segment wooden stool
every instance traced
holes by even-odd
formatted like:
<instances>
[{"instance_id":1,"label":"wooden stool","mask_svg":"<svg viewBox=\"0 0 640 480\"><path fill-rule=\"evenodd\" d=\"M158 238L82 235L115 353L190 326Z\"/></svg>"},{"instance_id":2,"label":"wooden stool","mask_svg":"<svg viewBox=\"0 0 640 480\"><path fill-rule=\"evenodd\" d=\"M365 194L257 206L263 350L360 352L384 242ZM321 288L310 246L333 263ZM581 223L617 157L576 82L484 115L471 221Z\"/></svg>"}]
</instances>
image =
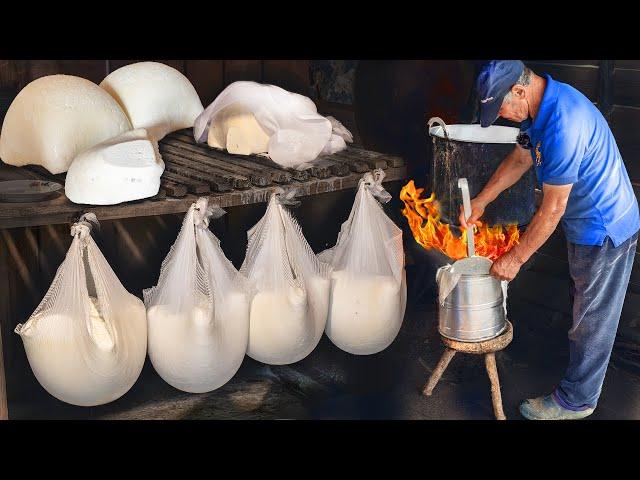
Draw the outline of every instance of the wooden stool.
<instances>
[{"instance_id":1,"label":"wooden stool","mask_svg":"<svg viewBox=\"0 0 640 480\"><path fill-rule=\"evenodd\" d=\"M430 377L423 390L423 395L430 396L432 392L451 360L457 352L461 352L473 354L485 354L485 364L491 385L491 391L494 414L498 420L506 420L503 410L502 403L499 380L495 357L495 352L502 350L512 341L513 335L512 324L507 320L507 328L503 333L496 337L485 341L477 342L466 342L454 340L441 336L442 341L446 348L436 367Z\"/></svg>"}]
</instances>

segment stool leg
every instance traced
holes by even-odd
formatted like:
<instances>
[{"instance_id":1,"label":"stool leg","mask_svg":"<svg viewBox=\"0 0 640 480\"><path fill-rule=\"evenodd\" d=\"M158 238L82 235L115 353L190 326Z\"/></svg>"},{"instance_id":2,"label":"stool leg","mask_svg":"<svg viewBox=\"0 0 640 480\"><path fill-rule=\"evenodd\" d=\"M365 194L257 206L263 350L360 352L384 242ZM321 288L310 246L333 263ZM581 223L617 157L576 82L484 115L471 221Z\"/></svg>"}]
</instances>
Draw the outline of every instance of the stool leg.
<instances>
[{"instance_id":1,"label":"stool leg","mask_svg":"<svg viewBox=\"0 0 640 480\"><path fill-rule=\"evenodd\" d=\"M495 352L485 354L485 363L491 386L491 391L494 414L498 420L506 420L503 409L502 402L499 379L497 369L495 357Z\"/></svg>"},{"instance_id":2,"label":"stool leg","mask_svg":"<svg viewBox=\"0 0 640 480\"><path fill-rule=\"evenodd\" d=\"M431 395L433 390L456 352L452 349L446 348L442 356L437 365L423 389L423 395L427 396Z\"/></svg>"}]
</instances>

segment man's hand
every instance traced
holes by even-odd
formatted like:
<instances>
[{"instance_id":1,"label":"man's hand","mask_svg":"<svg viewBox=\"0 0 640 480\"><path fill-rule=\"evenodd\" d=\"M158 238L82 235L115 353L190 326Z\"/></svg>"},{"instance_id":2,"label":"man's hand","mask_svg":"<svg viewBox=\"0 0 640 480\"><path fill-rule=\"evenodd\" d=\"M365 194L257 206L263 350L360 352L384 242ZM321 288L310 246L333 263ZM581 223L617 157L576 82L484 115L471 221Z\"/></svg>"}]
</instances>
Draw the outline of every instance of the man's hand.
<instances>
[{"instance_id":1,"label":"man's hand","mask_svg":"<svg viewBox=\"0 0 640 480\"><path fill-rule=\"evenodd\" d=\"M466 229L470 223L472 225L482 226L482 222L478 220L484 213L486 205L476 197L471 200L471 214L468 220L465 217L463 205L460 206L459 222L462 227Z\"/></svg>"},{"instance_id":2,"label":"man's hand","mask_svg":"<svg viewBox=\"0 0 640 480\"><path fill-rule=\"evenodd\" d=\"M490 270L490 274L500 280L504 280L511 281L518 274L521 267L524 262L520 261L511 250L495 260Z\"/></svg>"}]
</instances>

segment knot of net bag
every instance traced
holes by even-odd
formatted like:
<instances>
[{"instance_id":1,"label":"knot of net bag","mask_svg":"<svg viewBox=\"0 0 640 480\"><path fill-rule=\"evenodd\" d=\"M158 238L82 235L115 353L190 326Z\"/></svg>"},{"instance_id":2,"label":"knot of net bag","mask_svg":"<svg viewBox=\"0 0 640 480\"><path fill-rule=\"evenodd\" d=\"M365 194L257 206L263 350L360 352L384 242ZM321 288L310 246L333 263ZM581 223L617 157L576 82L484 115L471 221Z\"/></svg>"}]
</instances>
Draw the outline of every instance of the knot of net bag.
<instances>
[{"instance_id":1,"label":"knot of net bag","mask_svg":"<svg viewBox=\"0 0 640 480\"><path fill-rule=\"evenodd\" d=\"M85 240L94 226L99 228L99 223L95 214L91 212L83 214L78 221L71 226L70 234L74 237L78 236L80 240Z\"/></svg>"},{"instance_id":2,"label":"knot of net bag","mask_svg":"<svg viewBox=\"0 0 640 480\"><path fill-rule=\"evenodd\" d=\"M364 186L380 203L388 203L393 197L386 191L382 185L382 182L386 175L382 169L376 169L371 172L367 172L360 180L359 184Z\"/></svg>"},{"instance_id":3,"label":"knot of net bag","mask_svg":"<svg viewBox=\"0 0 640 480\"><path fill-rule=\"evenodd\" d=\"M298 189L294 187L283 188L278 186L274 191L274 193L276 200L280 205L292 207L297 207L301 205L301 201L295 199L296 194L298 193Z\"/></svg>"},{"instance_id":4,"label":"knot of net bag","mask_svg":"<svg viewBox=\"0 0 640 480\"><path fill-rule=\"evenodd\" d=\"M213 218L214 220L223 216L227 212L217 205L209 205L208 197L200 197L197 201L192 204L194 225L203 228L208 228L210 220Z\"/></svg>"}]
</instances>

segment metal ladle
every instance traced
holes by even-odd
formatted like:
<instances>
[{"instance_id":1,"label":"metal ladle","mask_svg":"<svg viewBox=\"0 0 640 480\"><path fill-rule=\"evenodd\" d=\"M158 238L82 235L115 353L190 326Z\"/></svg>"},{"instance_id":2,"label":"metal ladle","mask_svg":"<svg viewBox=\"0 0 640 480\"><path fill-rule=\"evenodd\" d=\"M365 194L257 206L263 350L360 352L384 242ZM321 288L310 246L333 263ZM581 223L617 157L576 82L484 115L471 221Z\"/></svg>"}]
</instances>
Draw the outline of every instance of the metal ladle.
<instances>
[{"instance_id":1,"label":"metal ladle","mask_svg":"<svg viewBox=\"0 0 640 480\"><path fill-rule=\"evenodd\" d=\"M468 249L468 257L456 261L452 266L450 272L465 275L489 275L490 270L493 263L491 260L485 257L475 255L475 250L473 225L469 225L467 229ZM462 190L463 203L465 218L468 219L471 215L471 202L467 178L458 178L458 187Z\"/></svg>"}]
</instances>

